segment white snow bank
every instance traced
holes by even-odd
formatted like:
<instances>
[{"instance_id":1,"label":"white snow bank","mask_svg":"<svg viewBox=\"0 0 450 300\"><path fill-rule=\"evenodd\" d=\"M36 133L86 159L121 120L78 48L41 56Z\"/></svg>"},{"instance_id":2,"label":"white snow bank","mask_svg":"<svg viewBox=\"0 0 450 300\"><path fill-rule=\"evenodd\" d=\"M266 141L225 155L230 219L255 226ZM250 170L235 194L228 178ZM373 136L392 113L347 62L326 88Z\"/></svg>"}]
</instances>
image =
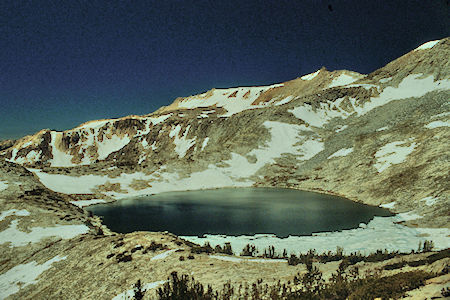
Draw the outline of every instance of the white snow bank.
<instances>
[{"instance_id":1,"label":"white snow bank","mask_svg":"<svg viewBox=\"0 0 450 300\"><path fill-rule=\"evenodd\" d=\"M13 220L8 228L0 232L0 244L10 243L10 247L15 247L24 246L29 243L33 243L38 242L42 239L49 237L55 236L64 239L69 239L81 234L87 233L90 229L85 225L60 225L58 224L52 227L32 227L29 232L23 232L18 229L18 220Z\"/></svg>"},{"instance_id":2,"label":"white snow bank","mask_svg":"<svg viewBox=\"0 0 450 300\"><path fill-rule=\"evenodd\" d=\"M212 247L230 242L232 247L235 252L239 252L248 244L254 244L261 253L265 249L273 245L277 253L281 254L284 248L290 253L298 254L300 252L305 253L311 249L315 249L319 252L335 251L337 246L344 248L344 252L348 254L359 251L366 254L381 249L385 248L390 251L395 251L408 252L412 250L416 250L419 241L432 240L435 244L436 249L446 249L450 244L450 229L444 228L411 228L394 223L404 220L404 216L394 216L392 217L376 217L365 226L360 228L335 232L317 233L310 236L290 236L286 238L279 238L271 234L264 235L244 236L206 235L206 237L188 236L182 236L182 238L201 245L206 242L210 243Z\"/></svg>"},{"instance_id":3,"label":"white snow bank","mask_svg":"<svg viewBox=\"0 0 450 300\"><path fill-rule=\"evenodd\" d=\"M0 179L0 191L6 190L8 186L8 182L6 181L1 181Z\"/></svg>"},{"instance_id":4,"label":"white snow bank","mask_svg":"<svg viewBox=\"0 0 450 300\"><path fill-rule=\"evenodd\" d=\"M50 145L52 150L52 157L53 158L48 161L50 162L52 167L67 167L76 166L74 165L76 164L72 163L73 156L59 149L56 145L60 144L62 136L62 132L56 132L52 131L51 134L51 141Z\"/></svg>"},{"instance_id":5,"label":"white snow bank","mask_svg":"<svg viewBox=\"0 0 450 300\"><path fill-rule=\"evenodd\" d=\"M370 101L366 102L361 106L357 106L352 103L358 115L363 115L375 108L386 104L392 101L402 99L413 97L421 97L429 92L450 89L450 80L444 80L434 81L433 74L425 78L418 78L424 75L422 74L413 74L404 78L398 87L386 87L378 97L371 98Z\"/></svg>"},{"instance_id":6,"label":"white snow bank","mask_svg":"<svg viewBox=\"0 0 450 300\"><path fill-rule=\"evenodd\" d=\"M178 107L192 109L199 107L208 107L215 106L224 108L228 111L221 117L228 117L232 115L248 109L256 108L259 106L253 106L252 103L264 92L272 88L283 86L283 84L276 84L271 86L251 87L244 87L224 89L215 89L203 94L193 96L186 98L178 104Z\"/></svg>"},{"instance_id":7,"label":"white snow bank","mask_svg":"<svg viewBox=\"0 0 450 300\"><path fill-rule=\"evenodd\" d=\"M320 73L320 69L316 71L316 72L305 75L301 77L299 77L303 80L304 80L308 81L313 79Z\"/></svg>"},{"instance_id":8,"label":"white snow bank","mask_svg":"<svg viewBox=\"0 0 450 300\"><path fill-rule=\"evenodd\" d=\"M435 41L430 41L423 44L415 49L416 50L424 50L433 48L436 44L440 42L440 40L433 40Z\"/></svg>"},{"instance_id":9,"label":"white snow bank","mask_svg":"<svg viewBox=\"0 0 450 300\"><path fill-rule=\"evenodd\" d=\"M275 103L276 106L279 106L290 102L294 97L293 96L289 96Z\"/></svg>"},{"instance_id":10,"label":"white snow bank","mask_svg":"<svg viewBox=\"0 0 450 300\"><path fill-rule=\"evenodd\" d=\"M151 124L156 125L160 123L165 121L167 119L172 116L172 113L170 113L170 114L158 116L159 117L151 117L147 118L153 123Z\"/></svg>"},{"instance_id":11,"label":"white snow bank","mask_svg":"<svg viewBox=\"0 0 450 300\"><path fill-rule=\"evenodd\" d=\"M244 262L271 263L278 263L283 262L281 263L286 263L286 259L269 259L249 258L241 258L232 256L218 255L211 255L208 257L215 259L231 262L237 262L242 263L240 262Z\"/></svg>"},{"instance_id":12,"label":"white snow bank","mask_svg":"<svg viewBox=\"0 0 450 300\"><path fill-rule=\"evenodd\" d=\"M40 265L37 264L37 262L33 261L29 263L23 264L18 265L12 268L5 273L0 275L0 299L4 299L16 293L21 289L27 286L38 283L38 278L42 273L51 268L52 264L59 261L66 259L66 256L57 256Z\"/></svg>"},{"instance_id":13,"label":"white snow bank","mask_svg":"<svg viewBox=\"0 0 450 300\"><path fill-rule=\"evenodd\" d=\"M190 128L190 125L186 128L182 136L180 137L179 138L179 134L182 128L181 125L177 125L176 127L172 129L169 135L170 138L174 138L173 142L175 145L175 152L178 154L179 158L183 158L186 154L186 153L195 143L195 138L191 139L188 139L187 136L188 133Z\"/></svg>"},{"instance_id":14,"label":"white snow bank","mask_svg":"<svg viewBox=\"0 0 450 300\"><path fill-rule=\"evenodd\" d=\"M439 198L430 196L428 197L423 198L419 201L425 201L425 204L428 206L432 206L438 202L439 200Z\"/></svg>"},{"instance_id":15,"label":"white snow bank","mask_svg":"<svg viewBox=\"0 0 450 300\"><path fill-rule=\"evenodd\" d=\"M85 200L71 201L69 202L81 208L84 207L101 203L105 203L106 201L102 199L93 199L89 200Z\"/></svg>"},{"instance_id":16,"label":"white snow bank","mask_svg":"<svg viewBox=\"0 0 450 300\"><path fill-rule=\"evenodd\" d=\"M97 142L97 146L98 160L102 160L106 159L108 155L121 149L127 145L130 141L130 139L126 134L124 137L120 137L116 135L112 135L111 138L106 138L108 137L104 136L102 142Z\"/></svg>"},{"instance_id":17,"label":"white snow bank","mask_svg":"<svg viewBox=\"0 0 450 300\"><path fill-rule=\"evenodd\" d=\"M387 77L389 78L383 78L379 80L380 83L384 83L388 82L394 78L391 77Z\"/></svg>"},{"instance_id":18,"label":"white snow bank","mask_svg":"<svg viewBox=\"0 0 450 300\"><path fill-rule=\"evenodd\" d=\"M46 173L39 169L27 169L32 172L38 176L40 181L48 188L54 191L69 194L87 194L92 193L94 188L98 185L105 184L110 178L106 177L108 176L93 175L71 176L59 174L52 174Z\"/></svg>"},{"instance_id":19,"label":"white snow bank","mask_svg":"<svg viewBox=\"0 0 450 300\"><path fill-rule=\"evenodd\" d=\"M426 128L431 129L437 128L440 127L450 127L450 122L448 121L441 121L440 120L431 122L430 123L425 125Z\"/></svg>"},{"instance_id":20,"label":"white snow bank","mask_svg":"<svg viewBox=\"0 0 450 300\"><path fill-rule=\"evenodd\" d=\"M349 148L344 148L337 151L331 155L326 159L328 159L336 157L342 157L347 155L353 152L353 147Z\"/></svg>"},{"instance_id":21,"label":"white snow bank","mask_svg":"<svg viewBox=\"0 0 450 300\"><path fill-rule=\"evenodd\" d=\"M374 165L377 170L380 173L394 164L398 164L404 162L409 154L412 153L416 146L416 143L408 141L397 141L386 144L382 147L375 153L375 157L377 161ZM407 143L411 144L408 146L403 146Z\"/></svg>"},{"instance_id":22,"label":"white snow bank","mask_svg":"<svg viewBox=\"0 0 450 300\"><path fill-rule=\"evenodd\" d=\"M380 205L380 207L386 208L389 209L395 208L393 207L396 205L396 201L394 201L392 202Z\"/></svg>"},{"instance_id":23,"label":"white snow bank","mask_svg":"<svg viewBox=\"0 0 450 300\"><path fill-rule=\"evenodd\" d=\"M343 98L339 98L332 102L325 103L321 103L320 107L313 109L313 107L309 105L302 105L289 110L294 116L302 120L312 126L322 128L326 124L332 119L336 117L340 117L345 119L351 114L343 110L339 107L340 103L345 99Z\"/></svg>"},{"instance_id":24,"label":"white snow bank","mask_svg":"<svg viewBox=\"0 0 450 300\"><path fill-rule=\"evenodd\" d=\"M133 298L135 295L134 288L129 290L128 290L112 298L112 300L124 300L133 299ZM167 280L163 280L165 281L159 281L143 284L143 290L147 291L151 289L153 289L167 282Z\"/></svg>"},{"instance_id":25,"label":"white snow bank","mask_svg":"<svg viewBox=\"0 0 450 300\"><path fill-rule=\"evenodd\" d=\"M346 129L347 127L348 129L348 125L342 125L344 126L340 126L334 131L336 132L340 132Z\"/></svg>"},{"instance_id":26,"label":"white snow bank","mask_svg":"<svg viewBox=\"0 0 450 300\"><path fill-rule=\"evenodd\" d=\"M164 259L170 255L171 254L178 250L179 249L171 249L173 250L168 250L155 256L151 258L151 261Z\"/></svg>"},{"instance_id":27,"label":"white snow bank","mask_svg":"<svg viewBox=\"0 0 450 300\"><path fill-rule=\"evenodd\" d=\"M376 131L378 132L386 130L390 127L386 126L384 127L378 128Z\"/></svg>"},{"instance_id":28,"label":"white snow bank","mask_svg":"<svg viewBox=\"0 0 450 300\"><path fill-rule=\"evenodd\" d=\"M104 119L106 120L102 120L90 121L79 126L73 129L73 130L80 129L98 129L110 122L114 122L116 120L110 119Z\"/></svg>"},{"instance_id":29,"label":"white snow bank","mask_svg":"<svg viewBox=\"0 0 450 300\"><path fill-rule=\"evenodd\" d=\"M206 137L203 141L202 143L201 150L202 152L208 143L209 139L209 137Z\"/></svg>"},{"instance_id":30,"label":"white snow bank","mask_svg":"<svg viewBox=\"0 0 450 300\"><path fill-rule=\"evenodd\" d=\"M19 210L15 209L9 209L11 210L2 211L0 215L0 221L3 221L6 217L14 215L17 216L29 216L30 214L31 213L24 209Z\"/></svg>"},{"instance_id":31,"label":"white snow bank","mask_svg":"<svg viewBox=\"0 0 450 300\"><path fill-rule=\"evenodd\" d=\"M359 79L358 77L354 77L346 74L342 74L335 78L334 78L330 85L328 86L329 88L341 86L350 84L354 82Z\"/></svg>"}]
</instances>

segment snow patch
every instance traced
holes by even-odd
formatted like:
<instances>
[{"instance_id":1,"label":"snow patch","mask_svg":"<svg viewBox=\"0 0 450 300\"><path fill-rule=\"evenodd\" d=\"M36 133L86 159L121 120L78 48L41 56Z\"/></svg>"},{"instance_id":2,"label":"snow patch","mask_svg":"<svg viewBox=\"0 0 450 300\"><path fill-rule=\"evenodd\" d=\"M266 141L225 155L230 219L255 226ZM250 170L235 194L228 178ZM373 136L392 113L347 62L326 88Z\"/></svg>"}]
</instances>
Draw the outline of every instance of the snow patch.
<instances>
[{"instance_id":1,"label":"snow patch","mask_svg":"<svg viewBox=\"0 0 450 300\"><path fill-rule=\"evenodd\" d=\"M6 190L8 187L8 181L0 181L0 191Z\"/></svg>"},{"instance_id":2,"label":"snow patch","mask_svg":"<svg viewBox=\"0 0 450 300\"><path fill-rule=\"evenodd\" d=\"M290 112L296 117L302 120L312 126L322 128L326 124L332 119L336 117L340 117L345 119L350 114L346 112L342 111L337 111L330 109L329 104L337 108L339 104L344 98L339 98L334 103L330 104L321 103L320 108L313 109L311 105L303 105L287 111Z\"/></svg>"},{"instance_id":3,"label":"snow patch","mask_svg":"<svg viewBox=\"0 0 450 300\"><path fill-rule=\"evenodd\" d=\"M252 104L262 93L270 89L282 86L284 84L276 84L271 86L251 87L244 87L224 89L214 89L208 92L183 99L178 105L178 107L192 109L199 107L208 107L214 106L226 108L227 112L220 117L227 117L245 110L259 107Z\"/></svg>"},{"instance_id":4,"label":"snow patch","mask_svg":"<svg viewBox=\"0 0 450 300\"><path fill-rule=\"evenodd\" d=\"M179 249L171 249L173 250L168 250L155 256L150 259L151 261L164 259L170 255L171 254L178 250Z\"/></svg>"},{"instance_id":5,"label":"snow patch","mask_svg":"<svg viewBox=\"0 0 450 300\"><path fill-rule=\"evenodd\" d=\"M305 75L301 77L299 77L303 80L309 81L313 79L320 73L320 69L316 71L316 72Z\"/></svg>"},{"instance_id":6,"label":"snow patch","mask_svg":"<svg viewBox=\"0 0 450 300\"><path fill-rule=\"evenodd\" d=\"M17 265L6 272L0 275L0 299L4 299L12 295L17 293L21 289L27 286L35 284L38 282L38 278L42 273L51 268L52 264L56 262L61 261L67 258L66 256L60 256L58 255L44 263L40 265L35 261L29 263Z\"/></svg>"},{"instance_id":7,"label":"snow patch","mask_svg":"<svg viewBox=\"0 0 450 300\"><path fill-rule=\"evenodd\" d=\"M434 121L429 123L425 125L426 128L431 129L437 128L440 127L450 127L450 122L448 121L443 121L437 120L439 121Z\"/></svg>"},{"instance_id":8,"label":"snow patch","mask_svg":"<svg viewBox=\"0 0 450 300\"><path fill-rule=\"evenodd\" d=\"M390 127L386 126L384 127L378 128L376 131L378 132L386 130Z\"/></svg>"},{"instance_id":9,"label":"snow patch","mask_svg":"<svg viewBox=\"0 0 450 300\"><path fill-rule=\"evenodd\" d=\"M173 143L175 144L175 152L178 154L179 158L183 158L188 150L195 144L195 138L191 139L187 139L186 137L190 128L190 124L188 126L180 139L179 134L182 128L181 125L178 125L174 128L173 128L169 134L169 137L174 139Z\"/></svg>"},{"instance_id":10,"label":"snow patch","mask_svg":"<svg viewBox=\"0 0 450 300\"><path fill-rule=\"evenodd\" d=\"M98 160L102 160L106 159L108 155L121 149L127 145L130 141L130 139L127 135L121 138L116 135L112 135L111 138L106 138L108 137L104 136L102 142L97 142L97 146Z\"/></svg>"},{"instance_id":11,"label":"snow patch","mask_svg":"<svg viewBox=\"0 0 450 300\"><path fill-rule=\"evenodd\" d=\"M396 206L396 201L394 201L392 202L380 205L380 207L390 209L394 208L395 204Z\"/></svg>"},{"instance_id":12,"label":"snow patch","mask_svg":"<svg viewBox=\"0 0 450 300\"><path fill-rule=\"evenodd\" d=\"M344 148L337 151L331 155L326 159L328 159L336 157L341 157L346 156L351 153L353 152L353 147L349 148Z\"/></svg>"},{"instance_id":13,"label":"snow patch","mask_svg":"<svg viewBox=\"0 0 450 300\"><path fill-rule=\"evenodd\" d=\"M347 85L352 83L359 79L358 77L354 77L346 74L341 74L331 82L331 84L327 87L329 88Z\"/></svg>"},{"instance_id":14,"label":"snow patch","mask_svg":"<svg viewBox=\"0 0 450 300\"><path fill-rule=\"evenodd\" d=\"M0 217L0 221L3 221L6 217L14 215L17 216L29 216L30 214L31 213L24 209L20 210L15 209L11 209L9 210L8 210L1 212Z\"/></svg>"},{"instance_id":15,"label":"snow patch","mask_svg":"<svg viewBox=\"0 0 450 300\"><path fill-rule=\"evenodd\" d=\"M380 83L384 83L388 82L394 78L391 77L387 77L389 78L383 78L379 80Z\"/></svg>"},{"instance_id":16,"label":"snow patch","mask_svg":"<svg viewBox=\"0 0 450 300\"><path fill-rule=\"evenodd\" d=\"M48 161L50 162L52 167L71 167L76 165L72 163L73 156L61 150L56 146L57 142L61 142L62 134L61 132L56 132L52 131L51 134L51 141L50 145L52 149L52 157L54 157Z\"/></svg>"},{"instance_id":17,"label":"snow patch","mask_svg":"<svg viewBox=\"0 0 450 300\"><path fill-rule=\"evenodd\" d=\"M430 41L423 44L415 49L416 50L424 50L433 48L436 44L440 42L440 40L433 40L435 41Z\"/></svg>"},{"instance_id":18,"label":"snow patch","mask_svg":"<svg viewBox=\"0 0 450 300\"><path fill-rule=\"evenodd\" d=\"M380 148L375 154L377 161L374 165L378 172L380 173L394 164L399 164L405 161L408 155L413 152L417 143L409 141L397 141L389 143ZM408 146L403 146L407 143L411 144Z\"/></svg>"},{"instance_id":19,"label":"snow patch","mask_svg":"<svg viewBox=\"0 0 450 300\"><path fill-rule=\"evenodd\" d=\"M382 91L378 97L374 97L372 98L361 106L353 106L359 116L367 113L373 109L386 104L392 101L402 99L413 97L421 97L430 92L434 91L450 89L450 80L446 79L444 80L434 81L433 75L423 78L418 78L424 75L422 74L413 74L404 78L398 87L387 87Z\"/></svg>"},{"instance_id":20,"label":"snow patch","mask_svg":"<svg viewBox=\"0 0 450 300\"><path fill-rule=\"evenodd\" d=\"M112 300L124 300L133 299L133 298L135 295L134 288L129 290L128 290L112 298ZM155 288L167 282L167 280L162 280L164 281L159 281L143 284L143 290L147 291Z\"/></svg>"},{"instance_id":21,"label":"snow patch","mask_svg":"<svg viewBox=\"0 0 450 300\"><path fill-rule=\"evenodd\" d=\"M428 206L432 206L438 202L439 200L439 198L430 196L428 197L423 198L419 201L425 201L425 204Z\"/></svg>"},{"instance_id":22,"label":"snow patch","mask_svg":"<svg viewBox=\"0 0 450 300\"><path fill-rule=\"evenodd\" d=\"M102 199L93 199L89 200L85 200L71 201L69 202L81 208L88 206L97 204L102 203L106 203L106 201Z\"/></svg>"},{"instance_id":23,"label":"snow patch","mask_svg":"<svg viewBox=\"0 0 450 300\"><path fill-rule=\"evenodd\" d=\"M346 129L347 127L348 129L348 125L344 125L342 126L338 126L340 127L336 129L335 132L340 132Z\"/></svg>"},{"instance_id":24,"label":"snow patch","mask_svg":"<svg viewBox=\"0 0 450 300\"><path fill-rule=\"evenodd\" d=\"M209 137L206 137L203 141L202 143L201 150L202 152L208 143L209 139Z\"/></svg>"},{"instance_id":25,"label":"snow patch","mask_svg":"<svg viewBox=\"0 0 450 300\"><path fill-rule=\"evenodd\" d=\"M147 118L153 123L151 124L156 125L160 123L165 121L167 119L172 116L172 113L170 113L170 114L158 116L159 117L151 117Z\"/></svg>"},{"instance_id":26,"label":"snow patch","mask_svg":"<svg viewBox=\"0 0 450 300\"><path fill-rule=\"evenodd\" d=\"M31 232L23 232L18 229L18 220L13 220L8 228L0 232L0 244L10 243L10 247L15 247L24 246L29 243L33 243L38 242L42 239L49 237L55 236L59 237L63 239L70 239L78 235L86 233L90 230L86 225L60 225L58 224L52 227L32 227L29 231Z\"/></svg>"},{"instance_id":27,"label":"snow patch","mask_svg":"<svg viewBox=\"0 0 450 300\"><path fill-rule=\"evenodd\" d=\"M294 97L293 96L289 96L275 103L276 106L279 106L290 102Z\"/></svg>"}]
</instances>

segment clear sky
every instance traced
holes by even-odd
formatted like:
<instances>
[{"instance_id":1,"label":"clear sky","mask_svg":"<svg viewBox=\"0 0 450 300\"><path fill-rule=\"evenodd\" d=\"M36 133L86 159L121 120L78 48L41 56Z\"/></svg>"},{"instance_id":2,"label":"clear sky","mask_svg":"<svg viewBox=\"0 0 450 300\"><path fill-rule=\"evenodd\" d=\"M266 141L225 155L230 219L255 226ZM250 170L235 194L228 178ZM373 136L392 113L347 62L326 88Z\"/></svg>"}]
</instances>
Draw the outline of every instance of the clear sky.
<instances>
[{"instance_id":1,"label":"clear sky","mask_svg":"<svg viewBox=\"0 0 450 300\"><path fill-rule=\"evenodd\" d=\"M217 87L262 85L286 81L314 71L323 66L330 70L345 69L369 73L427 41L450 36L449 1L397 0L393 1L353 0L339 1L303 0L179 1L164 0L148 1L22 1L0 1L0 139L17 138L44 128L65 130L92 119L120 117L132 114L146 114L172 102L176 97L192 95Z\"/></svg>"}]
</instances>

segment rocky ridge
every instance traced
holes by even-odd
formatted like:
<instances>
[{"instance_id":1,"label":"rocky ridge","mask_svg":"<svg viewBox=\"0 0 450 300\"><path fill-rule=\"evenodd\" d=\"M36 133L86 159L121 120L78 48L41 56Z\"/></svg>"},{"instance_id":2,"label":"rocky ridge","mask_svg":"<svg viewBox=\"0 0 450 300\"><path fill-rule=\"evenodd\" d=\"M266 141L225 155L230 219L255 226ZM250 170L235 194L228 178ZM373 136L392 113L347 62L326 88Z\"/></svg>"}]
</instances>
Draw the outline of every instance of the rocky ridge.
<instances>
[{"instance_id":1,"label":"rocky ridge","mask_svg":"<svg viewBox=\"0 0 450 300\"><path fill-rule=\"evenodd\" d=\"M187 256L193 244L168 233L139 232L125 235L110 232L98 219L75 205L85 201L111 200L166 191L246 186L286 187L341 195L352 200L374 205L384 205L395 212L409 215L402 223L411 227L449 228L449 163L448 142L449 138L450 38L425 44L367 76L349 71L328 71L324 68L288 82L265 87L248 87L212 90L203 94L178 99L171 105L148 115L88 122L65 132L43 130L34 135L0 145L0 222L1 298L42 298L89 299L110 298L129 289L140 277L147 282L159 282L165 280L172 270L188 273L193 272L199 281L219 287L229 279L235 284L244 281L253 282L262 277L268 283L291 280L295 273L305 271L304 266L290 267L285 263L228 262L201 254L193 260L181 261L178 256ZM143 253L152 242L165 244L165 248ZM319 266L327 274L337 269L337 262ZM437 263L432 268L440 271L448 262ZM448 245L448 233L441 246Z\"/></svg>"},{"instance_id":2,"label":"rocky ridge","mask_svg":"<svg viewBox=\"0 0 450 300\"><path fill-rule=\"evenodd\" d=\"M445 142L448 138L448 100L450 86L449 69L450 40L446 38L430 47L422 46L368 75L345 71L328 72L325 68L285 83L264 87L248 87L212 90L200 95L176 99L174 103L147 116L130 116L118 119L91 121L64 132L45 130L18 140L10 147L0 153L5 159L33 169L47 187L56 191L72 193L49 183L59 174L58 183L70 183L80 193L91 193L104 198L119 198L174 190L242 186L277 186L335 193L356 201L377 205L396 202L392 208L395 212L414 211L425 217L414 223L435 227L448 226L448 153ZM90 184L84 185L75 176L92 174ZM432 205L426 205L427 196L437 200Z\"/></svg>"}]
</instances>

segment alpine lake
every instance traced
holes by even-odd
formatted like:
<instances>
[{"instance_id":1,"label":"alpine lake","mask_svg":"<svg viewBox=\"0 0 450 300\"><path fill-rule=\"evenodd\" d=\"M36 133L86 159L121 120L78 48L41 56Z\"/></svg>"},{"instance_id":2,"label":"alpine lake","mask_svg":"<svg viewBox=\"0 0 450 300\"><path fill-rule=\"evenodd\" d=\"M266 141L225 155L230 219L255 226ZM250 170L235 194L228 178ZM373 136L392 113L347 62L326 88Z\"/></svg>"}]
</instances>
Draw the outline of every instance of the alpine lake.
<instances>
[{"instance_id":1,"label":"alpine lake","mask_svg":"<svg viewBox=\"0 0 450 300\"><path fill-rule=\"evenodd\" d=\"M110 203L90 206L85 208L96 215L102 217L103 223L115 232L126 233L137 231L167 231L180 236L202 236L206 234L218 234L231 236L265 234L273 234L281 238L291 236L302 236L320 232L329 232L357 228L363 223L367 223L376 216L393 216L388 210L355 202L344 198L323 194L289 189L269 188L225 188L221 189L175 192L169 192L142 197L123 199Z\"/></svg>"}]
</instances>

